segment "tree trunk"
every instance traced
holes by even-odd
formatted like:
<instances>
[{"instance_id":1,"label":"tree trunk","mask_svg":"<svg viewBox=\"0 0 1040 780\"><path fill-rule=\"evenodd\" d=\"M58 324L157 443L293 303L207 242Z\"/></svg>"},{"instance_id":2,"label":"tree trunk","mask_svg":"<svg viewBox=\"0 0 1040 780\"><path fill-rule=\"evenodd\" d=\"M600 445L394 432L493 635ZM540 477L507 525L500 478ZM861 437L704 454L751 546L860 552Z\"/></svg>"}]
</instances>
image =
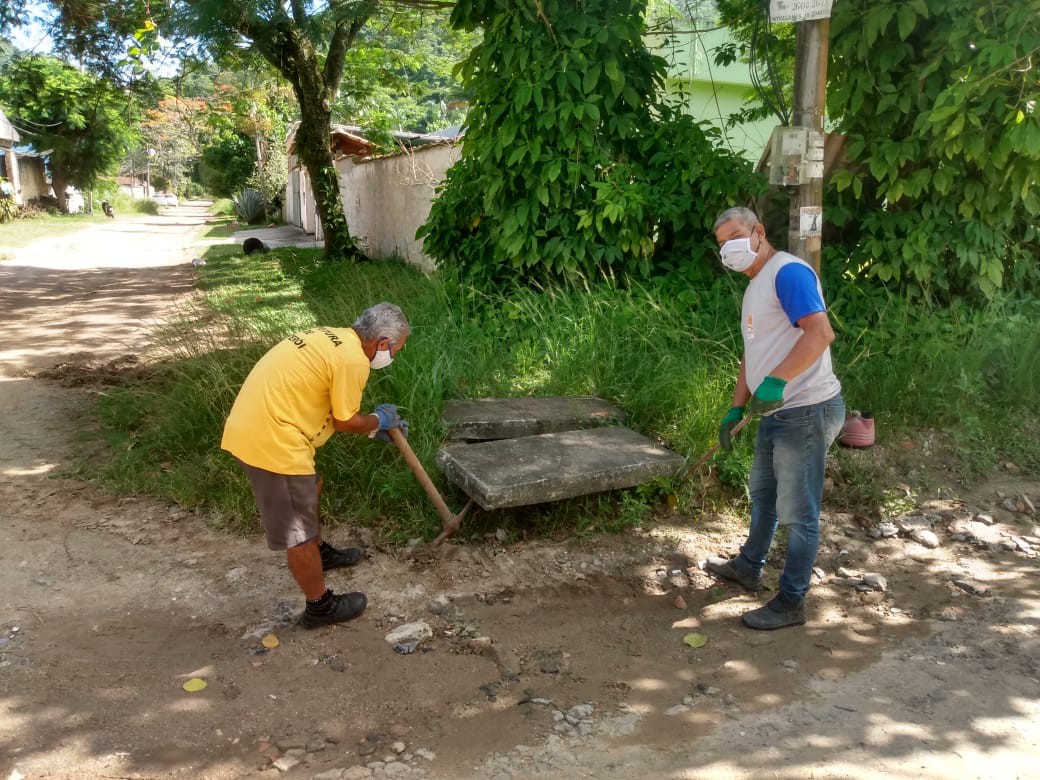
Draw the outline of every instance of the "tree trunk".
<instances>
[{"instance_id":1,"label":"tree trunk","mask_svg":"<svg viewBox=\"0 0 1040 780\"><path fill-rule=\"evenodd\" d=\"M306 33L313 21L307 4L300 0L288 4L278 3L272 18L265 18L242 9L248 4L213 4L225 14L221 20L253 43L254 50L277 70L292 86L300 108L301 118L296 137L296 150L310 177L317 211L323 227L326 257L330 260L365 259L353 242L346 222L331 146L331 111L343 73L345 55L366 22L377 9L377 0L327 0L328 9L337 20L333 27L323 64L317 53L314 40ZM186 0L190 6L200 6L203 0Z\"/></svg>"},{"instance_id":2,"label":"tree trunk","mask_svg":"<svg viewBox=\"0 0 1040 780\"><path fill-rule=\"evenodd\" d=\"M317 210L323 228L326 258L330 260L350 259L357 261L365 258L354 245L346 220L340 190L337 171L334 164L331 147L331 126L329 113L307 107L301 103L301 123L296 134L296 149L310 177Z\"/></svg>"},{"instance_id":3,"label":"tree trunk","mask_svg":"<svg viewBox=\"0 0 1040 780\"><path fill-rule=\"evenodd\" d=\"M52 186L59 210L64 213L68 213L68 205L65 191L67 183L64 173L58 165L54 165L54 162L52 158Z\"/></svg>"}]
</instances>

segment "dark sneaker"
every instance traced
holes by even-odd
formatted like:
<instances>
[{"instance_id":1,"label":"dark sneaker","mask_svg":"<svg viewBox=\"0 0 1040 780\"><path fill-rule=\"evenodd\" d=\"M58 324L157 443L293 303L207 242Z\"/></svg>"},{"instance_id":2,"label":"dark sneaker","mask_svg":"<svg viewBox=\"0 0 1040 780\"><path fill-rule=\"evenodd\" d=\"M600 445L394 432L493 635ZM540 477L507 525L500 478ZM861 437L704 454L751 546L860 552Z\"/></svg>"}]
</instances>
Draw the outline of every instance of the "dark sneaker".
<instances>
[{"instance_id":1,"label":"dark sneaker","mask_svg":"<svg viewBox=\"0 0 1040 780\"><path fill-rule=\"evenodd\" d=\"M707 559L705 563L705 570L725 580L737 583L752 592L762 589L763 581L761 574L746 573L737 568L736 562L737 558L728 560L715 557Z\"/></svg>"},{"instance_id":2,"label":"dark sneaker","mask_svg":"<svg viewBox=\"0 0 1040 780\"><path fill-rule=\"evenodd\" d=\"M358 592L351 592L346 594L332 595L331 601L327 608L323 608L320 612L314 609L309 604L300 618L300 625L304 628L310 629L349 621L361 615L367 606L367 599L364 593Z\"/></svg>"},{"instance_id":3,"label":"dark sneaker","mask_svg":"<svg viewBox=\"0 0 1040 780\"><path fill-rule=\"evenodd\" d=\"M806 621L804 601L798 601L796 605L785 604L781 597L777 596L772 599L764 606L743 614L741 619L745 626L757 630L773 630L789 626L803 625Z\"/></svg>"},{"instance_id":4,"label":"dark sneaker","mask_svg":"<svg viewBox=\"0 0 1040 780\"><path fill-rule=\"evenodd\" d=\"M319 547L322 564L322 570L324 571L356 565L362 559L362 551L357 548L336 548L323 540Z\"/></svg>"}]
</instances>

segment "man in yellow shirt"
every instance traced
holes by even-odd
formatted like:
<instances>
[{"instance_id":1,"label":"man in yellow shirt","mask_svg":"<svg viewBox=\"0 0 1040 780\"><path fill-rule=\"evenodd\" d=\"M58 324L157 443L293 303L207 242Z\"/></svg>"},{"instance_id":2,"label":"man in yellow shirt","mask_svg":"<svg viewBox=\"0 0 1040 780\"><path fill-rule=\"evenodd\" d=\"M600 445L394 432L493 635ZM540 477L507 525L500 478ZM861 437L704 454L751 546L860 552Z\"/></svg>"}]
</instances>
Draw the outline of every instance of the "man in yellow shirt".
<instances>
[{"instance_id":1,"label":"man in yellow shirt","mask_svg":"<svg viewBox=\"0 0 1040 780\"><path fill-rule=\"evenodd\" d=\"M400 308L384 301L363 311L351 328L317 327L292 335L277 344L256 363L241 388L225 424L221 446L235 457L249 478L270 550L287 550L288 568L307 599L300 622L306 629L347 621L361 615L368 602L363 592L334 594L325 587L323 571L356 564L363 556L358 548L337 549L321 539L317 508L322 481L315 468L315 450L327 441L334 431L366 435L389 441L388 429L399 428L407 434L408 422L400 418L393 404L380 404L372 414L360 414L362 394L371 370L388 366L407 340L411 328Z\"/></svg>"}]
</instances>

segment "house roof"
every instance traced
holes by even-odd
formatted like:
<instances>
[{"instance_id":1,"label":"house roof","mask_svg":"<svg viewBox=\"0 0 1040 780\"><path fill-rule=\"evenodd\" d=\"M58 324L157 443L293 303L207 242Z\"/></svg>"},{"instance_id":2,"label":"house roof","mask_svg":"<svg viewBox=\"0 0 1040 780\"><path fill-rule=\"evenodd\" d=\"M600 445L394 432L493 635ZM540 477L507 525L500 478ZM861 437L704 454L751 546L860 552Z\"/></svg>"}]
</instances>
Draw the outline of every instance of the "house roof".
<instances>
[{"instance_id":1,"label":"house roof","mask_svg":"<svg viewBox=\"0 0 1040 780\"><path fill-rule=\"evenodd\" d=\"M363 137L364 131L360 126L333 124L331 128L331 145L334 152L344 156L357 157L370 157L377 149L377 145ZM427 134L399 131L390 133L391 137L404 148L416 148L430 145L451 143L463 134L461 126L455 126ZM300 123L296 121L288 131L286 142L289 154L295 153L295 139Z\"/></svg>"},{"instance_id":2,"label":"house roof","mask_svg":"<svg viewBox=\"0 0 1040 780\"><path fill-rule=\"evenodd\" d=\"M2 111L0 111L0 142L8 146L21 140L21 137L9 121Z\"/></svg>"},{"instance_id":3,"label":"house roof","mask_svg":"<svg viewBox=\"0 0 1040 780\"><path fill-rule=\"evenodd\" d=\"M331 144L333 152L346 156L364 157L371 154L375 149L375 145L362 137L351 132L354 128L333 124L331 128ZM296 150L295 139L300 123L295 121L287 134L286 142L289 153L293 154Z\"/></svg>"}]
</instances>

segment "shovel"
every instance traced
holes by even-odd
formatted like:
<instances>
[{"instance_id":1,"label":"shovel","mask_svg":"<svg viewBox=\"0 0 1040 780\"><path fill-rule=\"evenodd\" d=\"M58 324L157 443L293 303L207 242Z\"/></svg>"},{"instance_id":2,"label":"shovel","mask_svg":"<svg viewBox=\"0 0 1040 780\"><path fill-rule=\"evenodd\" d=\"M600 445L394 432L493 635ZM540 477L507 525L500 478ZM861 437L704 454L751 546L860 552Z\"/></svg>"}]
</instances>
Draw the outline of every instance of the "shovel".
<instances>
[{"instance_id":1,"label":"shovel","mask_svg":"<svg viewBox=\"0 0 1040 780\"><path fill-rule=\"evenodd\" d=\"M472 507L475 501L471 498L464 508L457 514L453 513L444 500L400 430L396 428L390 428L387 432L391 440L399 450L413 472L415 476L433 503L442 521L442 531L432 542L432 546L437 546L448 536L458 530L462 521Z\"/></svg>"}]
</instances>

